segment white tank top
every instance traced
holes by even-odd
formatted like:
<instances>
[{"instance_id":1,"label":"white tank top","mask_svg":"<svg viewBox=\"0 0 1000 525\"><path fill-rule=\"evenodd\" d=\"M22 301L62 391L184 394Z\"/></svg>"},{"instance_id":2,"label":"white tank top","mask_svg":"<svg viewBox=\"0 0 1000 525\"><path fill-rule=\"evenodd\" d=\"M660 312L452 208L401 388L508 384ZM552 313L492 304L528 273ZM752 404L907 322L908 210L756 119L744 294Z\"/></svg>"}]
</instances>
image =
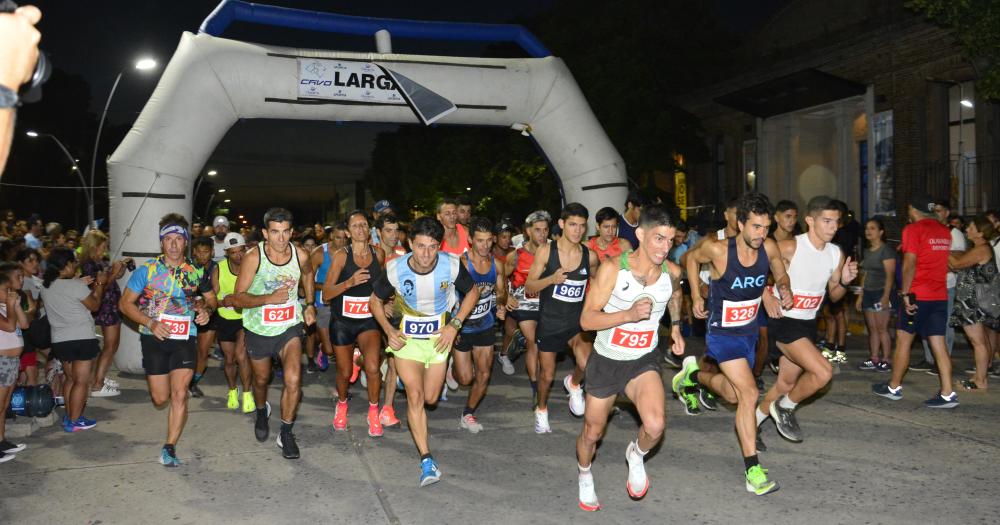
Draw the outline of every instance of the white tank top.
<instances>
[{"instance_id":1,"label":"white tank top","mask_svg":"<svg viewBox=\"0 0 1000 525\"><path fill-rule=\"evenodd\" d=\"M15 326L15 330L11 332L0 330L0 350L6 350L19 348L23 348L23 341L21 329L17 325L16 312L9 314L16 317L14 318ZM7 311L6 304L0 304L0 314L4 314L4 317L9 317Z\"/></svg>"},{"instance_id":2,"label":"white tank top","mask_svg":"<svg viewBox=\"0 0 1000 525\"><path fill-rule=\"evenodd\" d=\"M636 280L628 264L628 256L630 252L623 252L619 260L619 269L612 293L603 311L607 313L614 313L627 310L641 297L650 298L653 302L651 314L648 320L624 324L598 331L595 338L594 351L607 358L620 361L629 361L637 359L655 350L658 344L658 336L659 322L664 313L672 292L671 279L665 263L656 282L644 286Z\"/></svg>"},{"instance_id":3,"label":"white tank top","mask_svg":"<svg viewBox=\"0 0 1000 525\"><path fill-rule=\"evenodd\" d=\"M803 320L810 320L814 319L824 299L828 283L840 260L840 248L832 243L827 243L822 251L817 249L809 241L807 232L795 237L796 247L790 264L787 270L793 295L793 309L782 311L785 317ZM774 295L778 295L775 288Z\"/></svg>"}]
</instances>

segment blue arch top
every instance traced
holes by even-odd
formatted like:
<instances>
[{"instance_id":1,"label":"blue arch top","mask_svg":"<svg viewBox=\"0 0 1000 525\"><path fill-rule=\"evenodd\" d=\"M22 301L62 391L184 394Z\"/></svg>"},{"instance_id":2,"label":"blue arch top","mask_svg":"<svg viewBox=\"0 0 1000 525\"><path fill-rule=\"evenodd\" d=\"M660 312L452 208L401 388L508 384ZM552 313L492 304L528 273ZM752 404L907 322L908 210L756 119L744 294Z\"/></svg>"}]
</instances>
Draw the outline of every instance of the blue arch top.
<instances>
[{"instance_id":1,"label":"blue arch top","mask_svg":"<svg viewBox=\"0 0 1000 525\"><path fill-rule=\"evenodd\" d=\"M384 29L398 37L443 40L493 42L514 42L532 57L539 58L552 55L542 42L523 26L508 24L461 23L452 22L426 21L352 16L251 3L240 0L223 0L201 25L199 32L220 37L233 21L237 21L307 30L366 36L372 36L378 31Z\"/></svg>"}]
</instances>

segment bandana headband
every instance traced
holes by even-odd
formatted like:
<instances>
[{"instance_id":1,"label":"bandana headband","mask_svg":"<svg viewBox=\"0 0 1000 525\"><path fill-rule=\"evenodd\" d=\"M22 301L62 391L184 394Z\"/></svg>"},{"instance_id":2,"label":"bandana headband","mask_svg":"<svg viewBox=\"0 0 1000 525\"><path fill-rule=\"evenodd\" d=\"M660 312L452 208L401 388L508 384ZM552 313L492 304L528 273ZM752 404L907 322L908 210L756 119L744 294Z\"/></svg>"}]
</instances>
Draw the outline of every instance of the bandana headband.
<instances>
[{"instance_id":1,"label":"bandana headband","mask_svg":"<svg viewBox=\"0 0 1000 525\"><path fill-rule=\"evenodd\" d=\"M186 240L190 239L187 230L179 225L175 224L169 224L160 229L159 233L159 237L161 241L163 240L166 235L173 234L179 234Z\"/></svg>"}]
</instances>

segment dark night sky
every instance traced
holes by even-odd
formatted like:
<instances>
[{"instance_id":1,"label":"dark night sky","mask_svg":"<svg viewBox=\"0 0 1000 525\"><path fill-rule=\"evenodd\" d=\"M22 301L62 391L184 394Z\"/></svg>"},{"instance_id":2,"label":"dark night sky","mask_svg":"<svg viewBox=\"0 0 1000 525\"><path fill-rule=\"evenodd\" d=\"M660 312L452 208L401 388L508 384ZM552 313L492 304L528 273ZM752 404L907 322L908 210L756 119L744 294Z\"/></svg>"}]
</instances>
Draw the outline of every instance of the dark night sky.
<instances>
[{"instance_id":1,"label":"dark night sky","mask_svg":"<svg viewBox=\"0 0 1000 525\"><path fill-rule=\"evenodd\" d=\"M196 32L202 22L218 3L214 0L195 0L178 2L141 0L123 1L73 2L49 0L35 3L44 11L40 26L43 36L41 46L49 55L55 67L83 78L90 86L92 112L99 115L117 73L124 70L125 74L112 102L107 125L127 125L134 121L153 90L183 31ZM353 15L413 19L494 23L515 23L550 7L553 0L506 0L502 2L472 2L457 0L336 2L312 0L270 0L264 3L289 7ZM374 51L374 38L344 36L236 23L227 30L223 37L269 44L308 48ZM789 0L713 0L724 23L737 33L749 32ZM351 164L367 162L374 135L386 126L354 124L325 131L349 140L331 140L326 144L344 144L344 152L331 152L331 158ZM393 51L399 53L479 56L487 44L425 41L393 39ZM160 65L153 72L139 72L131 68L136 58L152 56ZM215 154L232 157L233 151L222 151L227 143L239 142L239 124ZM229 195L237 203L241 196L233 191L239 180L215 180L231 188ZM81 150L89 153L91 146L81 146ZM292 125L286 122L275 125L287 127ZM23 152L36 155L38 149ZM257 126L251 131L259 133L261 128Z\"/></svg>"}]
</instances>

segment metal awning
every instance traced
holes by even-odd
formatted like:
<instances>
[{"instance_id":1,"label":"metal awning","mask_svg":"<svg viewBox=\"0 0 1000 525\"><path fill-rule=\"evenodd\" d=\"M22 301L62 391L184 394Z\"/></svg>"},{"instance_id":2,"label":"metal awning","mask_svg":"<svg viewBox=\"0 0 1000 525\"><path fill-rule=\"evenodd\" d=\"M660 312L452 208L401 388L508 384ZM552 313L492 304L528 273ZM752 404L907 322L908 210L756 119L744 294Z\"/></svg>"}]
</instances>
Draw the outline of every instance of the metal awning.
<instances>
[{"instance_id":1,"label":"metal awning","mask_svg":"<svg viewBox=\"0 0 1000 525\"><path fill-rule=\"evenodd\" d=\"M716 102L758 117L764 118L863 94L867 91L864 85L830 74L813 69L807 69L786 76L769 80L716 98Z\"/></svg>"}]
</instances>

